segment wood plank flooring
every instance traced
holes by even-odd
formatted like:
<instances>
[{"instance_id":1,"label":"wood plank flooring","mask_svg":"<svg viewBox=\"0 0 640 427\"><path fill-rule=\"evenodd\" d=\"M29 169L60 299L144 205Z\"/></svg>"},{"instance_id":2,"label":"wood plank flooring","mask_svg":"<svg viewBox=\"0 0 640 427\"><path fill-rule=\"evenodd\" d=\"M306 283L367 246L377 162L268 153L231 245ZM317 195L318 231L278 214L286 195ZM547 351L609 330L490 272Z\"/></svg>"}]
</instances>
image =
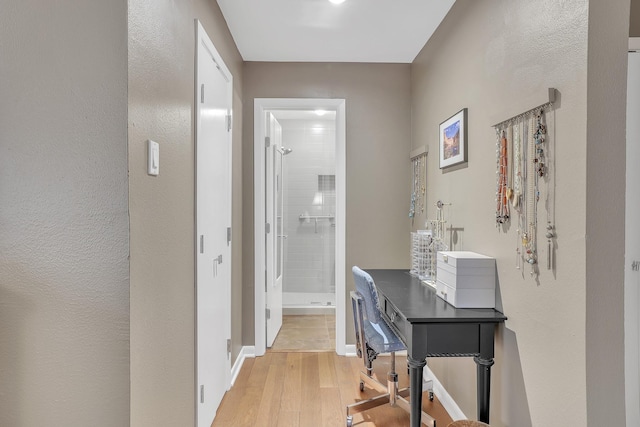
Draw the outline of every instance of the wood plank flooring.
<instances>
[{"instance_id":1,"label":"wood plank flooring","mask_svg":"<svg viewBox=\"0 0 640 427\"><path fill-rule=\"evenodd\" d=\"M271 349L273 351L285 352L302 351L335 351L335 315L284 315L282 327L275 340Z\"/></svg>"},{"instance_id":2,"label":"wood plank flooring","mask_svg":"<svg viewBox=\"0 0 640 427\"><path fill-rule=\"evenodd\" d=\"M279 352L270 350L263 356L245 361L234 386L226 393L211 427L250 427L259 426L282 427L344 427L346 423L346 405L375 396L378 392L366 388L364 392L360 392L358 374L363 367L362 359L354 357L342 357L333 352ZM365 427L399 427L409 425L409 415L399 408L392 408L387 405L354 415L354 426ZM446 427L452 420L437 400L430 402L426 392L423 396L423 408L436 419L438 427ZM405 357L397 357L397 363L400 388L409 385ZM381 356L374 362L375 374L380 378L386 378L390 357Z\"/></svg>"}]
</instances>

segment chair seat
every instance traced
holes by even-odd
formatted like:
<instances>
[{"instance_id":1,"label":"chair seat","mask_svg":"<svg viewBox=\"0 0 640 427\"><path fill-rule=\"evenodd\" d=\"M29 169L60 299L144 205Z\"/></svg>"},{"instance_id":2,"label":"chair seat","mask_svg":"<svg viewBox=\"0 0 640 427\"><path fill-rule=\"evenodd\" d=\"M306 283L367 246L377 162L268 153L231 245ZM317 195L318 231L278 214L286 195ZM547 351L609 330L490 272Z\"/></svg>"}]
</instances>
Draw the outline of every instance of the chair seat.
<instances>
[{"instance_id":1,"label":"chair seat","mask_svg":"<svg viewBox=\"0 0 640 427\"><path fill-rule=\"evenodd\" d=\"M367 344L377 353L387 353L406 350L406 347L389 325L383 320L378 323L374 323L366 320L364 322L365 335Z\"/></svg>"}]
</instances>

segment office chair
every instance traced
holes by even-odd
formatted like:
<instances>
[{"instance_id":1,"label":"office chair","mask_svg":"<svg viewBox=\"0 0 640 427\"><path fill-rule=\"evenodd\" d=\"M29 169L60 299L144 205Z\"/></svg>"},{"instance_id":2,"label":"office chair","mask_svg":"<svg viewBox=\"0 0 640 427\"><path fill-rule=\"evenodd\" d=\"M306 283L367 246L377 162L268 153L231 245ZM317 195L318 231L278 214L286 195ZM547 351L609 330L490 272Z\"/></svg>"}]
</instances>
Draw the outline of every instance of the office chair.
<instances>
[{"instance_id":1,"label":"office chair","mask_svg":"<svg viewBox=\"0 0 640 427\"><path fill-rule=\"evenodd\" d=\"M381 315L377 291L372 277L355 265L352 270L357 290L351 292L356 338L357 356L363 359L365 370L360 372L360 391L364 391L365 384L383 394L370 399L357 402L347 406L347 427L353 427L353 414L386 404L393 407L397 406L410 413L410 406L406 398L409 394L409 388L398 389L398 376L395 370L395 352L406 350L406 346ZM387 385L383 384L373 377L373 368L372 363L378 355L383 353L391 353L390 370L387 375ZM421 417L422 424L432 427L436 427L436 421L423 411ZM433 395L430 390L430 399Z\"/></svg>"}]
</instances>

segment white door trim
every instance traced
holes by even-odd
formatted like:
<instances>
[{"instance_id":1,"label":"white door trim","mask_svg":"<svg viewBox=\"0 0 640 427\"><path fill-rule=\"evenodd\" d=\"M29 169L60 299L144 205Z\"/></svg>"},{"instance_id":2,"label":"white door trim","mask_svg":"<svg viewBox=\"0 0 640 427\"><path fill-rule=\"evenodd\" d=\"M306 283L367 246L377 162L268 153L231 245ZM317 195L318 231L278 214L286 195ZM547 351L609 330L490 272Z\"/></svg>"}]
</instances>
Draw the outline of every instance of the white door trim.
<instances>
[{"instance_id":1,"label":"white door trim","mask_svg":"<svg viewBox=\"0 0 640 427\"><path fill-rule=\"evenodd\" d=\"M345 99L279 98L255 98L254 103L254 223L255 327L255 356L265 355L266 347L265 295L265 204L264 200L265 178L265 112L274 109L309 110L320 109L336 111L336 255L335 259L336 307L336 353L344 356L346 352L346 339L345 328L346 316L345 275L346 241L346 105Z\"/></svg>"}]
</instances>

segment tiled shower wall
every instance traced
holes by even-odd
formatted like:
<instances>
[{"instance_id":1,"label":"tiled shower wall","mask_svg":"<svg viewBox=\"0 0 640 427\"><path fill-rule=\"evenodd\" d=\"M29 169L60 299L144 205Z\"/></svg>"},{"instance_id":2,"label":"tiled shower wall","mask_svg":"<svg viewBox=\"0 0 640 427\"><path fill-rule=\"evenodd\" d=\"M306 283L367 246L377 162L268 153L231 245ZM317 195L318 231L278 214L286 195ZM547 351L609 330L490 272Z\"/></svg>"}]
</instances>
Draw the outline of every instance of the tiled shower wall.
<instances>
[{"instance_id":1,"label":"tiled shower wall","mask_svg":"<svg viewBox=\"0 0 640 427\"><path fill-rule=\"evenodd\" d=\"M334 299L335 287L335 221L327 219L300 219L300 216L335 215L335 120L279 120L282 127L282 145L293 150L284 160L283 172L284 186L284 209L287 239L285 241L283 286L285 302L287 305L287 293L310 293L308 304L325 304Z\"/></svg>"}]
</instances>

